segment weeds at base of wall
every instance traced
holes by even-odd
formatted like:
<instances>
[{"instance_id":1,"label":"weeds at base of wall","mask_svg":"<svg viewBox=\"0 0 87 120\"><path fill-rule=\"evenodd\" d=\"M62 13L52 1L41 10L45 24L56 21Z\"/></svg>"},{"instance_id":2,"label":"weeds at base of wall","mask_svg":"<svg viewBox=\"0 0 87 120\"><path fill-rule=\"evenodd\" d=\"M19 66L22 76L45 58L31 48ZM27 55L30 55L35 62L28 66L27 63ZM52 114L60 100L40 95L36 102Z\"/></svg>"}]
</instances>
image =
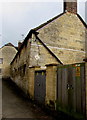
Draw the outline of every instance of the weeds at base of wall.
<instances>
[{"instance_id":1,"label":"weeds at base of wall","mask_svg":"<svg viewBox=\"0 0 87 120\"><path fill-rule=\"evenodd\" d=\"M74 112L74 110L71 110L69 107L65 106L64 107L60 104L56 103L56 111L58 111L63 112L63 113L72 117L77 120L86 120L84 115L81 114L77 112Z\"/></svg>"}]
</instances>

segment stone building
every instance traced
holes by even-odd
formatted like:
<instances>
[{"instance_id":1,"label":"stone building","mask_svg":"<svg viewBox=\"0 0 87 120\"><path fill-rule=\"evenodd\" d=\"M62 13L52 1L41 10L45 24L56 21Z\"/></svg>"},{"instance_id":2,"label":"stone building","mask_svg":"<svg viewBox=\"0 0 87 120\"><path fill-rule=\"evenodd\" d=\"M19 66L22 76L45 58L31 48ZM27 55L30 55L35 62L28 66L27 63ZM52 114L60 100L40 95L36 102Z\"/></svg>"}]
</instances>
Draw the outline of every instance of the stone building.
<instances>
[{"instance_id":1,"label":"stone building","mask_svg":"<svg viewBox=\"0 0 87 120\"><path fill-rule=\"evenodd\" d=\"M11 77L10 76L10 64L17 52L17 48L15 47L10 43L9 43L5 45L1 48L0 49L0 77L5 78Z\"/></svg>"},{"instance_id":2,"label":"stone building","mask_svg":"<svg viewBox=\"0 0 87 120\"><path fill-rule=\"evenodd\" d=\"M64 2L64 12L39 26L38 27L31 30L25 39L11 63L11 79L27 94L30 98L38 100L41 102L44 100L45 104L49 104L54 105L54 104L56 100L56 93L57 87L56 89L57 79L57 69L56 65L61 64L72 64L85 62L82 60L86 58L86 51L87 27L86 23L83 20L77 13L77 4L76 0L74 1L76 2ZM44 96L43 97L43 98L40 97ZM44 76L44 81L43 79ZM43 92L41 91L44 90Z\"/></svg>"},{"instance_id":3,"label":"stone building","mask_svg":"<svg viewBox=\"0 0 87 120\"><path fill-rule=\"evenodd\" d=\"M36 28L32 29L27 36L21 46L11 63L12 76L11 76L14 81L27 93L32 94L30 93L29 92L29 83L28 85L29 79L33 79L29 81L34 81L34 74L32 72L32 78L30 78L29 73L31 68L37 66L41 69L45 69L46 71L46 66L44 65L51 64L70 64L83 62L83 58L84 60L86 56L86 45L85 45L87 37L87 26L86 24L80 16L80 15L77 14L77 1L75 0L75 2L64 2L64 12L61 14L44 23ZM30 87L35 85L31 85L34 83L30 83L30 84Z\"/></svg>"},{"instance_id":4,"label":"stone building","mask_svg":"<svg viewBox=\"0 0 87 120\"><path fill-rule=\"evenodd\" d=\"M32 84L33 80L34 80L33 77L34 77L33 74L34 73L29 71L32 71L32 68L36 67L40 69L38 70L44 70L42 69L46 70L46 66L44 65L49 64L62 64L62 63L48 47L40 40L37 36L38 33L33 30L31 30L25 39L16 55L11 63L11 70L12 74L11 79L15 82L16 82L17 85L22 88L23 91L28 94L28 93L30 94L32 93L29 93L29 84L30 86L31 87L33 87L34 84ZM30 89L32 90L30 91L33 91L33 88ZM27 83L30 81L31 81L31 83ZM31 73L31 75L29 74ZM33 93L34 95L34 92Z\"/></svg>"},{"instance_id":5,"label":"stone building","mask_svg":"<svg viewBox=\"0 0 87 120\"><path fill-rule=\"evenodd\" d=\"M85 54L87 50L86 49L87 31L87 25L80 16L80 15L77 14L77 2L65 2L64 5L64 12L61 14L53 18L45 23L34 29L35 30L38 32L39 32L38 37L43 41L45 45L47 45L50 50L61 60L63 64L69 64L83 62L83 60L86 56L85 55L87 54Z\"/></svg>"}]
</instances>

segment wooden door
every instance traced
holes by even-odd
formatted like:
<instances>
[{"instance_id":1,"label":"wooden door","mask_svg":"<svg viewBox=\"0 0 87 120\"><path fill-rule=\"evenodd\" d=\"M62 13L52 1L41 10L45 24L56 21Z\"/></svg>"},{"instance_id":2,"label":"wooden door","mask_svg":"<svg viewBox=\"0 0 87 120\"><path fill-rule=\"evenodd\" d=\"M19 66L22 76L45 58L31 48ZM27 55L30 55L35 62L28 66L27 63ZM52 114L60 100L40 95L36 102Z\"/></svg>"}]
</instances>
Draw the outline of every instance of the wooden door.
<instances>
[{"instance_id":1,"label":"wooden door","mask_svg":"<svg viewBox=\"0 0 87 120\"><path fill-rule=\"evenodd\" d=\"M46 88L46 71L42 70L40 71L35 71L35 78L34 91L34 97L37 102L42 103L44 104L45 102Z\"/></svg>"}]
</instances>

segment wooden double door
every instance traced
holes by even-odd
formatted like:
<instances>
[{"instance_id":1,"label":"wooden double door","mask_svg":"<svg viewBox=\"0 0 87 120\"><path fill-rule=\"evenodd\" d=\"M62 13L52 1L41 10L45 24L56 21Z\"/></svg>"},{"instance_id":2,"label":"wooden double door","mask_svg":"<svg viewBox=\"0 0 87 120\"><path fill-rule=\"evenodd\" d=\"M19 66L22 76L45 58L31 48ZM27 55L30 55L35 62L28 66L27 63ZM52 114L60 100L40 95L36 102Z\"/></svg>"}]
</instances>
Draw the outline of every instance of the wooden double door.
<instances>
[{"instance_id":1,"label":"wooden double door","mask_svg":"<svg viewBox=\"0 0 87 120\"><path fill-rule=\"evenodd\" d=\"M86 100L85 101L86 97L85 93L86 93L85 87L86 89L85 82L85 65L83 62L82 64L66 65L62 66L58 66L57 75L57 109L59 109L63 111L71 114L84 116L85 114L85 110L86 104L85 106Z\"/></svg>"}]
</instances>

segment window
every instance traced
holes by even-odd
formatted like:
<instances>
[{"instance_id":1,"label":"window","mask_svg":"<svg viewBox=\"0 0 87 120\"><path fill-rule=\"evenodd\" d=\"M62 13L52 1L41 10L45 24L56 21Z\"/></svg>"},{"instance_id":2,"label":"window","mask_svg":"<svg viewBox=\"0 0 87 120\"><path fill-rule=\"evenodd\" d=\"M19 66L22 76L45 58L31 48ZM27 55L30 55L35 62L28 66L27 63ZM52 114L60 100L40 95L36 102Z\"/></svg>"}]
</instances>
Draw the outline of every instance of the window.
<instances>
[{"instance_id":1,"label":"window","mask_svg":"<svg viewBox=\"0 0 87 120\"><path fill-rule=\"evenodd\" d=\"M0 64L3 64L3 58L0 58Z\"/></svg>"}]
</instances>

